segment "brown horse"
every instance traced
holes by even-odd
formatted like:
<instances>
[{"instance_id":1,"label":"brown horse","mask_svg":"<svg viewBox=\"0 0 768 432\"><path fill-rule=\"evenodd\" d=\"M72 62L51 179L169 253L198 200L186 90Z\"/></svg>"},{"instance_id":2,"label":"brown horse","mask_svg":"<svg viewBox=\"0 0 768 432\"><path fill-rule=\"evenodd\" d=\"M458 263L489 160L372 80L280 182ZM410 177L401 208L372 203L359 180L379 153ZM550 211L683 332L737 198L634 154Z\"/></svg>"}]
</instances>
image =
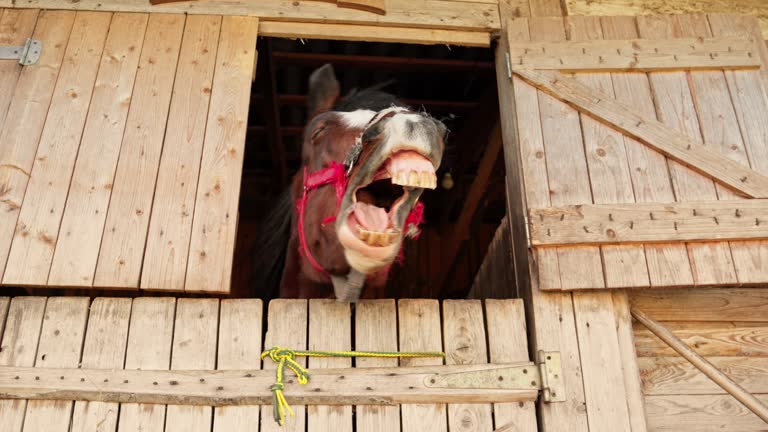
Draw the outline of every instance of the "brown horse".
<instances>
[{"instance_id":1,"label":"brown horse","mask_svg":"<svg viewBox=\"0 0 768 432\"><path fill-rule=\"evenodd\" d=\"M302 298L335 297L342 301L357 301L364 287L364 297L380 297L390 268L400 253L404 239L417 233L423 207L418 201L423 190L436 188L436 173L442 157L447 129L441 122L422 112L413 111L392 95L376 89L368 89L352 93L338 103L339 85L331 65L326 65L313 72L309 79L308 118L303 137L301 168L265 222L254 258L254 290L264 297Z\"/></svg>"}]
</instances>

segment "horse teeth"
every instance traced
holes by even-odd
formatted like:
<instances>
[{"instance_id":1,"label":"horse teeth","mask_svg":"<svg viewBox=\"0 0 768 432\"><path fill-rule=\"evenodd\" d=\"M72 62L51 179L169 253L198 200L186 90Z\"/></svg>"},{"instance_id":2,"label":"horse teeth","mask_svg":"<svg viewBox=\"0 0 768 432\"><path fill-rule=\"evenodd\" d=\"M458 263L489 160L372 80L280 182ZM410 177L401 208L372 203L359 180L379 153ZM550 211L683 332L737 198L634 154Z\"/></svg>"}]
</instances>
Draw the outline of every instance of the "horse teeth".
<instances>
[{"instance_id":1,"label":"horse teeth","mask_svg":"<svg viewBox=\"0 0 768 432\"><path fill-rule=\"evenodd\" d=\"M359 236L360 240L367 242L369 238L370 234L370 231L360 228L359 231Z\"/></svg>"},{"instance_id":2,"label":"horse teeth","mask_svg":"<svg viewBox=\"0 0 768 432\"><path fill-rule=\"evenodd\" d=\"M420 177L418 172L413 170L409 172L408 182L408 186L411 186L420 187Z\"/></svg>"}]
</instances>

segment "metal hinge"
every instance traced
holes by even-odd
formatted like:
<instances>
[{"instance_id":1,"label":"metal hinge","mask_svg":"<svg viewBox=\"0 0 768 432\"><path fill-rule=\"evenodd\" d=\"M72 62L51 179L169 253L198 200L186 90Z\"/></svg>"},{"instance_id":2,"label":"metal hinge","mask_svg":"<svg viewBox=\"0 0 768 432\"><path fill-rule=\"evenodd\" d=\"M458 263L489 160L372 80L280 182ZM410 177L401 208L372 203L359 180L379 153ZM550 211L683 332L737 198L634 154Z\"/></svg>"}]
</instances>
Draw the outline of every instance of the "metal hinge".
<instances>
[{"instance_id":1,"label":"metal hinge","mask_svg":"<svg viewBox=\"0 0 768 432\"><path fill-rule=\"evenodd\" d=\"M528 217L527 214L524 218L525 233L526 235L527 247L531 249L532 245L530 233L530 222Z\"/></svg>"},{"instance_id":2,"label":"metal hinge","mask_svg":"<svg viewBox=\"0 0 768 432\"><path fill-rule=\"evenodd\" d=\"M509 79L512 79L511 62L510 58L510 54L507 52L506 51L505 55L507 70L507 74Z\"/></svg>"},{"instance_id":3,"label":"metal hinge","mask_svg":"<svg viewBox=\"0 0 768 432\"><path fill-rule=\"evenodd\" d=\"M12 60L19 59L19 64L25 66L37 63L41 54L43 46L41 41L32 39L27 39L24 45L20 46L0 46L0 59Z\"/></svg>"},{"instance_id":4,"label":"metal hinge","mask_svg":"<svg viewBox=\"0 0 768 432\"><path fill-rule=\"evenodd\" d=\"M565 392L562 374L561 357L560 352L539 351L536 364L502 367L495 369L439 374L430 375L426 377L424 382L426 387L443 388L521 390L541 390L541 397L546 402L565 402Z\"/></svg>"}]
</instances>

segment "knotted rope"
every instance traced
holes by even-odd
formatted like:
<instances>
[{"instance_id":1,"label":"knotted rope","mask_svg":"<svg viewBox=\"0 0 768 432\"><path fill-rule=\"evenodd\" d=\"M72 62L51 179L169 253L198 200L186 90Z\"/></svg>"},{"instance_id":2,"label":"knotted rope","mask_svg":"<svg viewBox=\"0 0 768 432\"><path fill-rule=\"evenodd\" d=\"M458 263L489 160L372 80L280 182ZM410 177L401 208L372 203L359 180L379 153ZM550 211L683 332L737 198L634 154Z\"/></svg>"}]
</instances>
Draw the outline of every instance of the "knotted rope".
<instances>
[{"instance_id":1,"label":"knotted rope","mask_svg":"<svg viewBox=\"0 0 768 432\"><path fill-rule=\"evenodd\" d=\"M264 351L261 355L261 359L270 358L277 364L276 373L276 381L271 387L274 397L274 419L282 427L286 414L295 415L286 400L283 393L284 387L284 371L287 366L295 373L299 384L308 384L310 376L309 371L298 363L294 358L299 357L364 357L397 358L444 357L444 352L380 352L358 351L309 351L293 350L274 346L271 350Z\"/></svg>"}]
</instances>

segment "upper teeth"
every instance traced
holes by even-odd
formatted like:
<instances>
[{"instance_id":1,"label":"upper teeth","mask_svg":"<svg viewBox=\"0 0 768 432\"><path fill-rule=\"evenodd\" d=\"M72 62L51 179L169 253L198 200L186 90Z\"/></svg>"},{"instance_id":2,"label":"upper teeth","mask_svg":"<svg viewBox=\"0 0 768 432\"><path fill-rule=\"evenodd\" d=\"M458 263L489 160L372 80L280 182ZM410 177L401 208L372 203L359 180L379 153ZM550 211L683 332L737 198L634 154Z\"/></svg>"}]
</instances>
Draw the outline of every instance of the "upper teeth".
<instances>
[{"instance_id":1,"label":"upper teeth","mask_svg":"<svg viewBox=\"0 0 768 432\"><path fill-rule=\"evenodd\" d=\"M392 176L391 182L394 184L404 186L417 187L425 189L435 189L437 180L434 172L424 171L419 172L414 170L401 170L395 172Z\"/></svg>"},{"instance_id":2,"label":"upper teeth","mask_svg":"<svg viewBox=\"0 0 768 432\"><path fill-rule=\"evenodd\" d=\"M359 233L359 238L366 243L371 246L387 246L393 243L398 237L399 233L395 231L389 230L386 232L380 232L367 230L357 225L357 229Z\"/></svg>"}]
</instances>

